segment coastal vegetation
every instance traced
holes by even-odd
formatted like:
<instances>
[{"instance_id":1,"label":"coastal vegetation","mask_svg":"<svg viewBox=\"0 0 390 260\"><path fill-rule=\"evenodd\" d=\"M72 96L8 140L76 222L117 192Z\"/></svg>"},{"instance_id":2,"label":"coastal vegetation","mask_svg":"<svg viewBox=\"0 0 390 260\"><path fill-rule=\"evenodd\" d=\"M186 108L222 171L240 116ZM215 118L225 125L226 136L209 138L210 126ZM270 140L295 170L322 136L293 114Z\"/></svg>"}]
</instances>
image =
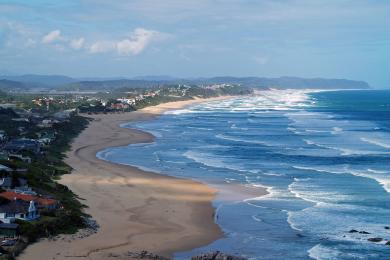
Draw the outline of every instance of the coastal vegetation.
<instances>
[{"instance_id":1,"label":"coastal vegetation","mask_svg":"<svg viewBox=\"0 0 390 260\"><path fill-rule=\"evenodd\" d=\"M1 187L3 192L8 191L27 196L31 194L38 194L39 198L52 199L59 203L57 208L51 209L43 208L39 210L40 217L33 221L15 218L14 223L18 225L17 232L13 237L18 238L4 241L18 241L12 246L5 247L9 257L14 257L29 243L33 242L42 237L50 237L62 233L73 233L86 226L85 218L89 217L83 212L83 206L74 193L65 186L55 182L61 175L70 173L72 169L63 160L72 139L80 133L88 125L88 118L74 114L65 120L54 120L50 127L40 128L38 122L53 116L50 112L41 113L36 111L27 117L20 108L0 108L0 127L3 137L0 142L0 151L3 156L0 160L0 164L10 170L0 172L3 180L10 178L12 183L9 187ZM14 140L35 140L40 136L43 141L44 133L46 137L53 136L50 144L42 145L41 152L37 153L28 150L12 151L7 151L7 145ZM2 197L0 201L0 207L8 205L10 201ZM27 181L22 188L17 188L19 179ZM19 158L29 158L29 160L23 160ZM27 120L19 120L24 118Z\"/></svg>"}]
</instances>

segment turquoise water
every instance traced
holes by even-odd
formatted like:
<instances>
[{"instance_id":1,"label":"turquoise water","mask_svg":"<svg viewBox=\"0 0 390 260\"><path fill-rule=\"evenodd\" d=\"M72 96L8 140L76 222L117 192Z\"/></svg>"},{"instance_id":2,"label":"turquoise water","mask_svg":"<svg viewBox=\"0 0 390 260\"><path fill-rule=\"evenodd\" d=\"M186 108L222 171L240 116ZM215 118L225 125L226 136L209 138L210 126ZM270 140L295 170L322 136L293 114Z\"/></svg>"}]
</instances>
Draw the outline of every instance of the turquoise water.
<instances>
[{"instance_id":1,"label":"turquoise water","mask_svg":"<svg viewBox=\"0 0 390 260\"><path fill-rule=\"evenodd\" d=\"M211 184L219 182L244 184L250 186L265 186L269 192L267 196L228 203L218 199L214 203L218 216L217 221L227 236L205 247L176 254L176 259L188 259L188 255L211 250L220 250L254 259L390 259L390 247L384 244L390 237L390 205L390 91L352 91L310 92L299 90L270 90L253 97L245 97L206 103L167 113L156 120L123 125L148 131L156 135L156 142L109 149L97 154L101 158L119 163L133 165L165 174L195 179ZM372 237L382 237L383 241L376 243L366 240ZM350 233L351 228L371 234Z\"/></svg>"}]
</instances>

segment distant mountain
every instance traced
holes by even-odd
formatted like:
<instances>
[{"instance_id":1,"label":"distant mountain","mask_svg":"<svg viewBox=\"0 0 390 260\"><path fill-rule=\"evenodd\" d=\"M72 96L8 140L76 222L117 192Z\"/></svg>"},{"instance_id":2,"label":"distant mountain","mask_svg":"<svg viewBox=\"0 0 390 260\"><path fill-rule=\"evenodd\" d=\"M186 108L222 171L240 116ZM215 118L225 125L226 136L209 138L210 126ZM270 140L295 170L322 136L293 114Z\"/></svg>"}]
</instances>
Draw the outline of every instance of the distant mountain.
<instances>
[{"instance_id":1,"label":"distant mountain","mask_svg":"<svg viewBox=\"0 0 390 260\"><path fill-rule=\"evenodd\" d=\"M222 84L239 84L246 87L257 88L292 88L303 89L307 88L328 89L365 89L370 88L369 84L363 81L358 81L343 79L308 78L288 77L271 78L259 77L218 77L204 78L180 79L168 76L142 76L129 79L123 78L103 78L77 79L65 76L57 75L22 75L20 76L0 76L1 83L0 88L6 91L12 90L31 89L53 89L67 91L102 91L118 89L144 88L151 87L155 87L178 84L199 85Z\"/></svg>"},{"instance_id":2,"label":"distant mountain","mask_svg":"<svg viewBox=\"0 0 390 260\"><path fill-rule=\"evenodd\" d=\"M82 81L69 84L60 87L58 90L76 90L80 91L103 90L108 90L130 88L137 88L154 87L177 84L199 85L222 84L239 84L246 87L257 88L292 88L303 89L307 88L328 89L366 89L371 87L366 82L341 79L327 79L317 78L309 79L293 77L268 78L250 77L241 78L237 77L218 77L210 78L188 79L171 79L165 80L159 77L146 77L150 80L142 79L137 80L133 79L105 80L101 81Z\"/></svg>"},{"instance_id":3,"label":"distant mountain","mask_svg":"<svg viewBox=\"0 0 390 260\"><path fill-rule=\"evenodd\" d=\"M191 80L192 83L199 84L221 84L225 83L230 84L240 84L248 87L263 88L298 88L302 89L306 88L327 89L365 89L370 88L369 84L363 81L358 81L342 79L332 79L314 78L306 79L308 78L288 77L271 78L253 77L215 77L211 78L204 78Z\"/></svg>"},{"instance_id":4,"label":"distant mountain","mask_svg":"<svg viewBox=\"0 0 390 260\"><path fill-rule=\"evenodd\" d=\"M67 76L57 75L41 75L25 74L27 75L13 76L0 76L0 79L3 79L25 83L28 85L39 87L50 87L63 85L78 81L75 79Z\"/></svg>"},{"instance_id":5,"label":"distant mountain","mask_svg":"<svg viewBox=\"0 0 390 260\"><path fill-rule=\"evenodd\" d=\"M15 91L26 90L27 88L23 83L15 81L3 79L0 79L0 90L6 92L11 91Z\"/></svg>"},{"instance_id":6,"label":"distant mountain","mask_svg":"<svg viewBox=\"0 0 390 260\"><path fill-rule=\"evenodd\" d=\"M174 81L179 79L177 78L165 75L147 75L145 76L139 76L131 78L132 80L136 80L153 81Z\"/></svg>"},{"instance_id":7,"label":"distant mountain","mask_svg":"<svg viewBox=\"0 0 390 260\"><path fill-rule=\"evenodd\" d=\"M114 80L92 81L81 81L64 85L55 89L62 91L81 91L102 90L110 90L122 88L141 88L156 87L167 84L169 83L166 81L153 81L137 80L122 79L118 80Z\"/></svg>"}]
</instances>

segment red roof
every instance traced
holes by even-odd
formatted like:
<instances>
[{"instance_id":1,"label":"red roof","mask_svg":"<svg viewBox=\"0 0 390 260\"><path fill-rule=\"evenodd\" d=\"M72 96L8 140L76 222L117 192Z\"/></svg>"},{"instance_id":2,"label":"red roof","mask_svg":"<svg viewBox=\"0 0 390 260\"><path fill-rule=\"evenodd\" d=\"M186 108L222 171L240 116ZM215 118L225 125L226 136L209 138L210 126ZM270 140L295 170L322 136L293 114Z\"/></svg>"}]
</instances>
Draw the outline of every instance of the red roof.
<instances>
[{"instance_id":1,"label":"red roof","mask_svg":"<svg viewBox=\"0 0 390 260\"><path fill-rule=\"evenodd\" d=\"M0 193L0 196L9 200L20 199L24 201L33 201L37 203L42 206L48 206L57 204L57 201L54 199L44 198L32 195L22 194L14 192L8 191Z\"/></svg>"}]
</instances>

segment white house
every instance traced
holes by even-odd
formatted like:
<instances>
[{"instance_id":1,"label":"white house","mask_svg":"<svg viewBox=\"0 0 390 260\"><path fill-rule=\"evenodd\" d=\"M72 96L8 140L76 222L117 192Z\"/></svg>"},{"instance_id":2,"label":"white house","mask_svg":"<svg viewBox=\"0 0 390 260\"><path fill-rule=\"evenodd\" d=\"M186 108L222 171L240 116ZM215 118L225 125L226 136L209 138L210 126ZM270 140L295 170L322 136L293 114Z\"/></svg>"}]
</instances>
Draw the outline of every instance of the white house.
<instances>
[{"instance_id":1,"label":"white house","mask_svg":"<svg viewBox=\"0 0 390 260\"><path fill-rule=\"evenodd\" d=\"M20 200L14 200L2 205L0 205L0 221L3 223L12 223L17 219L28 221L34 220L40 217L34 201L27 202Z\"/></svg>"}]
</instances>

